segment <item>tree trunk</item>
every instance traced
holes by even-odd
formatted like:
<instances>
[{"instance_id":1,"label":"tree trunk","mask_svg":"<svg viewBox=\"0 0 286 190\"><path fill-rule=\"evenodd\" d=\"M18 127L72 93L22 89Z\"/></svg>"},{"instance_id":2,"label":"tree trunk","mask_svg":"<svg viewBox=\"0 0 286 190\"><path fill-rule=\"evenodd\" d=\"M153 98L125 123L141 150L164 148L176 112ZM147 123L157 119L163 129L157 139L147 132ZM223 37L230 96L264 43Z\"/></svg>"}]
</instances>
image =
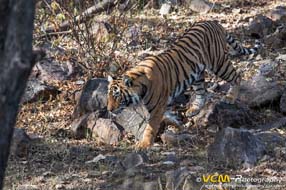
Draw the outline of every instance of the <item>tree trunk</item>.
<instances>
[{"instance_id":1,"label":"tree trunk","mask_svg":"<svg viewBox=\"0 0 286 190\"><path fill-rule=\"evenodd\" d=\"M0 0L0 75L0 189L3 189L3 184L5 171L9 154L10 144L12 136L21 97L25 89L28 78L34 63L32 61L32 36L35 7L35 2L32 0Z\"/></svg>"}]
</instances>

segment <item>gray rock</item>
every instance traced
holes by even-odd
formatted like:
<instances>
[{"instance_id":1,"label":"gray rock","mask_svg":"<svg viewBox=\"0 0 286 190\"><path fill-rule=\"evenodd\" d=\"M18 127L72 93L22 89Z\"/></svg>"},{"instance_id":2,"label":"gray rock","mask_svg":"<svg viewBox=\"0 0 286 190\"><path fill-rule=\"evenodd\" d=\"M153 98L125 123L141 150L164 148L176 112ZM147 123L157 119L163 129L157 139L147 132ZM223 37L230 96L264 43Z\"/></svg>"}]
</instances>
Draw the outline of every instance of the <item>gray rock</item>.
<instances>
[{"instance_id":1,"label":"gray rock","mask_svg":"<svg viewBox=\"0 0 286 190\"><path fill-rule=\"evenodd\" d=\"M280 111L284 114L286 114L286 90L285 90L282 95L281 97L279 107L280 105Z\"/></svg>"},{"instance_id":2,"label":"gray rock","mask_svg":"<svg viewBox=\"0 0 286 190\"><path fill-rule=\"evenodd\" d=\"M273 21L267 17L262 15L258 15L250 22L249 27L248 33L252 36L261 38L273 32L274 30L275 25Z\"/></svg>"},{"instance_id":3,"label":"gray rock","mask_svg":"<svg viewBox=\"0 0 286 190\"><path fill-rule=\"evenodd\" d=\"M212 102L207 102L205 106L200 112L199 114L191 118L198 127L203 126L214 127L223 128L226 126L230 126L236 128L243 126L248 127L252 126L255 121L257 121L257 117L255 112L249 109L246 105L242 103L232 104L228 104L221 101L216 101Z\"/></svg>"},{"instance_id":4,"label":"gray rock","mask_svg":"<svg viewBox=\"0 0 286 190\"><path fill-rule=\"evenodd\" d=\"M33 69L32 74L37 76L40 80L48 82L49 81L59 81L68 80L73 78L79 75L81 75L82 71L81 67L80 67L74 62L69 61L61 62L62 63L57 62L51 58L46 58L37 63Z\"/></svg>"},{"instance_id":5,"label":"gray rock","mask_svg":"<svg viewBox=\"0 0 286 190\"><path fill-rule=\"evenodd\" d=\"M276 102L279 102L279 100L282 95L283 91L283 87L277 83L273 82L267 81L266 77L259 75L255 76L250 80L241 82L241 87L239 95L239 99L246 104L253 108L260 107L262 107L272 105Z\"/></svg>"},{"instance_id":6,"label":"gray rock","mask_svg":"<svg viewBox=\"0 0 286 190\"><path fill-rule=\"evenodd\" d=\"M135 168L141 166L148 161L148 156L146 154L142 153L130 153L126 155L126 156L122 162L123 167L128 170L129 169Z\"/></svg>"},{"instance_id":7,"label":"gray rock","mask_svg":"<svg viewBox=\"0 0 286 190\"><path fill-rule=\"evenodd\" d=\"M257 65L259 65L259 75L267 77L271 77L277 72L276 69L278 65L277 62L273 61L269 59L265 59L267 60L264 60L256 62Z\"/></svg>"},{"instance_id":8,"label":"gray rock","mask_svg":"<svg viewBox=\"0 0 286 190\"><path fill-rule=\"evenodd\" d=\"M169 14L171 10L171 4L169 3L166 3L162 4L162 5L160 9L160 15L163 16Z\"/></svg>"},{"instance_id":9,"label":"gray rock","mask_svg":"<svg viewBox=\"0 0 286 190\"><path fill-rule=\"evenodd\" d=\"M195 136L190 134L186 132L179 133L177 134L171 131L166 131L161 135L161 139L164 144L171 146L187 145L194 144L195 140L196 142L196 138Z\"/></svg>"},{"instance_id":10,"label":"gray rock","mask_svg":"<svg viewBox=\"0 0 286 190\"><path fill-rule=\"evenodd\" d=\"M166 185L165 189L168 190L175 190L180 189L187 190L196 189L200 189L202 186L202 184L195 181L195 176L193 176L189 170L185 167L181 167L175 170L167 171L165 175L166 175Z\"/></svg>"},{"instance_id":11,"label":"gray rock","mask_svg":"<svg viewBox=\"0 0 286 190\"><path fill-rule=\"evenodd\" d=\"M282 48L286 46L286 38L285 40L286 32L286 27L284 26L277 28L275 32L271 34L266 36L264 39L264 41L265 45L269 47L270 48Z\"/></svg>"},{"instance_id":12,"label":"gray rock","mask_svg":"<svg viewBox=\"0 0 286 190\"><path fill-rule=\"evenodd\" d=\"M107 98L108 82L106 79L100 78L95 78L97 79L93 79L89 80L83 88L79 101L78 101L73 113L73 118L77 118L86 113L89 113L94 111L98 111L103 114L100 116L105 115L105 114L107 107Z\"/></svg>"},{"instance_id":13,"label":"gray rock","mask_svg":"<svg viewBox=\"0 0 286 190\"><path fill-rule=\"evenodd\" d=\"M91 112L93 113L88 113L74 120L71 125L71 129L76 139L80 139L88 137L91 137L97 141L102 143L115 145L119 143L119 142L122 138L122 133L123 129L119 127L110 119L100 118L101 114L98 112Z\"/></svg>"},{"instance_id":14,"label":"gray rock","mask_svg":"<svg viewBox=\"0 0 286 190\"><path fill-rule=\"evenodd\" d=\"M258 126L259 129L264 131L268 130L281 128L286 126L286 117L281 117L283 118L276 118L274 121L270 122L267 123L262 125Z\"/></svg>"},{"instance_id":15,"label":"gray rock","mask_svg":"<svg viewBox=\"0 0 286 190\"><path fill-rule=\"evenodd\" d=\"M163 152L162 154L164 155L164 159L162 159L163 161L163 165L165 161L166 162L170 162L171 164L171 162L175 164L176 163L177 163L179 159L177 157L175 152Z\"/></svg>"},{"instance_id":16,"label":"gray rock","mask_svg":"<svg viewBox=\"0 0 286 190\"><path fill-rule=\"evenodd\" d=\"M112 122L111 119L108 119L100 118L96 120L96 124L94 119L89 117L87 122L88 122L87 126L92 132L92 138L93 138L100 142L107 144L115 145L119 143L119 142L122 138L122 132L117 126L117 125ZM95 122L95 126L94 124Z\"/></svg>"},{"instance_id":17,"label":"gray rock","mask_svg":"<svg viewBox=\"0 0 286 190\"><path fill-rule=\"evenodd\" d=\"M277 132L269 131L258 131L260 132L256 132L255 135L263 144L265 148L265 152L270 155L272 154L274 149L277 147L285 147L286 138L282 135Z\"/></svg>"},{"instance_id":18,"label":"gray rock","mask_svg":"<svg viewBox=\"0 0 286 190\"><path fill-rule=\"evenodd\" d=\"M14 129L14 130L11 147L10 149L11 155L22 158L25 157L27 157L29 152L29 148L31 141L30 137L29 137L23 129L15 128Z\"/></svg>"},{"instance_id":19,"label":"gray rock","mask_svg":"<svg viewBox=\"0 0 286 190\"><path fill-rule=\"evenodd\" d=\"M274 149L274 153L276 158L281 158L279 159L285 160L286 158L286 147L275 147Z\"/></svg>"},{"instance_id":20,"label":"gray rock","mask_svg":"<svg viewBox=\"0 0 286 190\"><path fill-rule=\"evenodd\" d=\"M52 86L33 78L34 79L30 79L27 84L26 89L23 96L21 100L22 103L28 103L35 102L39 101L44 102L51 99L55 98L60 92L56 87Z\"/></svg>"},{"instance_id":21,"label":"gray rock","mask_svg":"<svg viewBox=\"0 0 286 190\"><path fill-rule=\"evenodd\" d=\"M212 6L211 3L207 2L209 1L203 0L191 0L190 3L190 9L195 12L202 13L206 13L211 10Z\"/></svg>"},{"instance_id":22,"label":"gray rock","mask_svg":"<svg viewBox=\"0 0 286 190\"><path fill-rule=\"evenodd\" d=\"M99 117L94 117L96 116L96 112L93 113L89 114L89 113L82 116L73 120L72 124L71 125L71 129L76 139L80 139L88 137L90 133L89 134L88 128L88 121L90 126L91 125L90 129L91 128L95 125L95 123L98 118ZM91 119L93 120L90 120Z\"/></svg>"},{"instance_id":23,"label":"gray rock","mask_svg":"<svg viewBox=\"0 0 286 190\"><path fill-rule=\"evenodd\" d=\"M138 141L139 140L142 138L143 134L143 133L148 123L149 113L145 106L140 104L141 105L139 105L135 107L126 107L128 108L122 110L121 112L117 114L115 118L115 122L121 126L128 132L132 133Z\"/></svg>"},{"instance_id":24,"label":"gray rock","mask_svg":"<svg viewBox=\"0 0 286 190\"><path fill-rule=\"evenodd\" d=\"M260 158L264 155L265 149L264 145L259 138L254 135L249 131L244 129L237 129L228 127L221 130L217 135L214 142L208 148L208 157L209 161L229 167L234 168L239 168L242 166L248 168L254 166Z\"/></svg>"},{"instance_id":25,"label":"gray rock","mask_svg":"<svg viewBox=\"0 0 286 190\"><path fill-rule=\"evenodd\" d=\"M284 22L285 24L286 18L286 7L284 6L276 6L278 7L274 7L276 8L272 10L267 13L267 16L273 20L274 21L279 23L283 23Z\"/></svg>"}]
</instances>

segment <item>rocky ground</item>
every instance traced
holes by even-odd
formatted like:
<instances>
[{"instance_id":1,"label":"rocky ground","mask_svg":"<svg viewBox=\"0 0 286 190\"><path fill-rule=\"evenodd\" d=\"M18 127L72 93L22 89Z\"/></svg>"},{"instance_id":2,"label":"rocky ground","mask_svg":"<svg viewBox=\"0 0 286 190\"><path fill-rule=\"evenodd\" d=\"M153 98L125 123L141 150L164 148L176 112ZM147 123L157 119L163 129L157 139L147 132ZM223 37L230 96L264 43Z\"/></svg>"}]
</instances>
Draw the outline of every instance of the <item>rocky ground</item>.
<instances>
[{"instance_id":1,"label":"rocky ground","mask_svg":"<svg viewBox=\"0 0 286 190\"><path fill-rule=\"evenodd\" d=\"M84 22L69 22L69 28L61 26L62 21L70 19L92 5L87 4L69 4L44 1L38 2L35 24L34 45L46 53L45 57L41 56L34 68L23 99L14 135L4 189L34 190L43 189L91 189L106 190L112 189L165 190L228 189L286 189L286 93L285 89L286 81L286 1L217 0L206 3L200 0L192 0L181 5L174 2L170 4L159 4L157 8L149 4L142 7L139 2L127 1L130 3L111 4L93 16L85 15ZM166 120L162 124L162 129L154 145L150 150L136 152L132 146L142 133L146 123L144 107L126 109L113 120L106 116L106 82L105 78L108 74L117 76L149 54L156 54L167 48L194 22L202 20L217 20L232 34L247 46L253 44L255 39L261 40L263 46L258 55L249 57L233 57L233 64L242 71L243 79L239 100L233 105L227 105L220 101L230 86L209 75L208 102L200 114L191 119L184 118L184 113L192 96L192 91L187 92L179 98L173 108L180 116L184 124L179 126Z\"/></svg>"}]
</instances>

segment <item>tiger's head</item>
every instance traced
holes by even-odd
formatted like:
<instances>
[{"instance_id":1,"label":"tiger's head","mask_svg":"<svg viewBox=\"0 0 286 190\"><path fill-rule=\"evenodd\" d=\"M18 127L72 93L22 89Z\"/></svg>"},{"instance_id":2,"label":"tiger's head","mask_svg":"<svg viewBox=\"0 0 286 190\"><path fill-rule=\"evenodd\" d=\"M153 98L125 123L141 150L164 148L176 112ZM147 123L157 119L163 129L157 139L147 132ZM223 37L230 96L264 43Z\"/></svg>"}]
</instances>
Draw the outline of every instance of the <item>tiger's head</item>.
<instances>
[{"instance_id":1,"label":"tiger's head","mask_svg":"<svg viewBox=\"0 0 286 190\"><path fill-rule=\"evenodd\" d=\"M109 86L108 84L107 110L111 112L115 112L120 110L130 105L135 105L139 103L140 101L140 97L136 91L136 88L133 87L133 84L132 79L127 76L123 76L123 78L119 79L114 79L110 76L108 76Z\"/></svg>"}]
</instances>

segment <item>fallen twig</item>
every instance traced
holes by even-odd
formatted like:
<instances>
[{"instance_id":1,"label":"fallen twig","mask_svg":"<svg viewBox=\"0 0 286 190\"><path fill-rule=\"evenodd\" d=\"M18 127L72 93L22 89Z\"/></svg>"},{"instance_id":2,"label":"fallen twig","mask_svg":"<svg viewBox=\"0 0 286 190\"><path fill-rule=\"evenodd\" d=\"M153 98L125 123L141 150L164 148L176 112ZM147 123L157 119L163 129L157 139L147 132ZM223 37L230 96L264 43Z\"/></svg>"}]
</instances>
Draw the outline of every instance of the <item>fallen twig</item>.
<instances>
[{"instance_id":1,"label":"fallen twig","mask_svg":"<svg viewBox=\"0 0 286 190\"><path fill-rule=\"evenodd\" d=\"M117 2L117 0L103 0L103 1L89 8L79 15L75 17L73 21L69 20L64 22L57 28L53 26L48 27L45 31L47 34L50 33L62 31L67 31L69 28L72 22L77 22L81 23L86 20L88 19L94 14L100 13L106 10L115 6Z\"/></svg>"}]
</instances>

